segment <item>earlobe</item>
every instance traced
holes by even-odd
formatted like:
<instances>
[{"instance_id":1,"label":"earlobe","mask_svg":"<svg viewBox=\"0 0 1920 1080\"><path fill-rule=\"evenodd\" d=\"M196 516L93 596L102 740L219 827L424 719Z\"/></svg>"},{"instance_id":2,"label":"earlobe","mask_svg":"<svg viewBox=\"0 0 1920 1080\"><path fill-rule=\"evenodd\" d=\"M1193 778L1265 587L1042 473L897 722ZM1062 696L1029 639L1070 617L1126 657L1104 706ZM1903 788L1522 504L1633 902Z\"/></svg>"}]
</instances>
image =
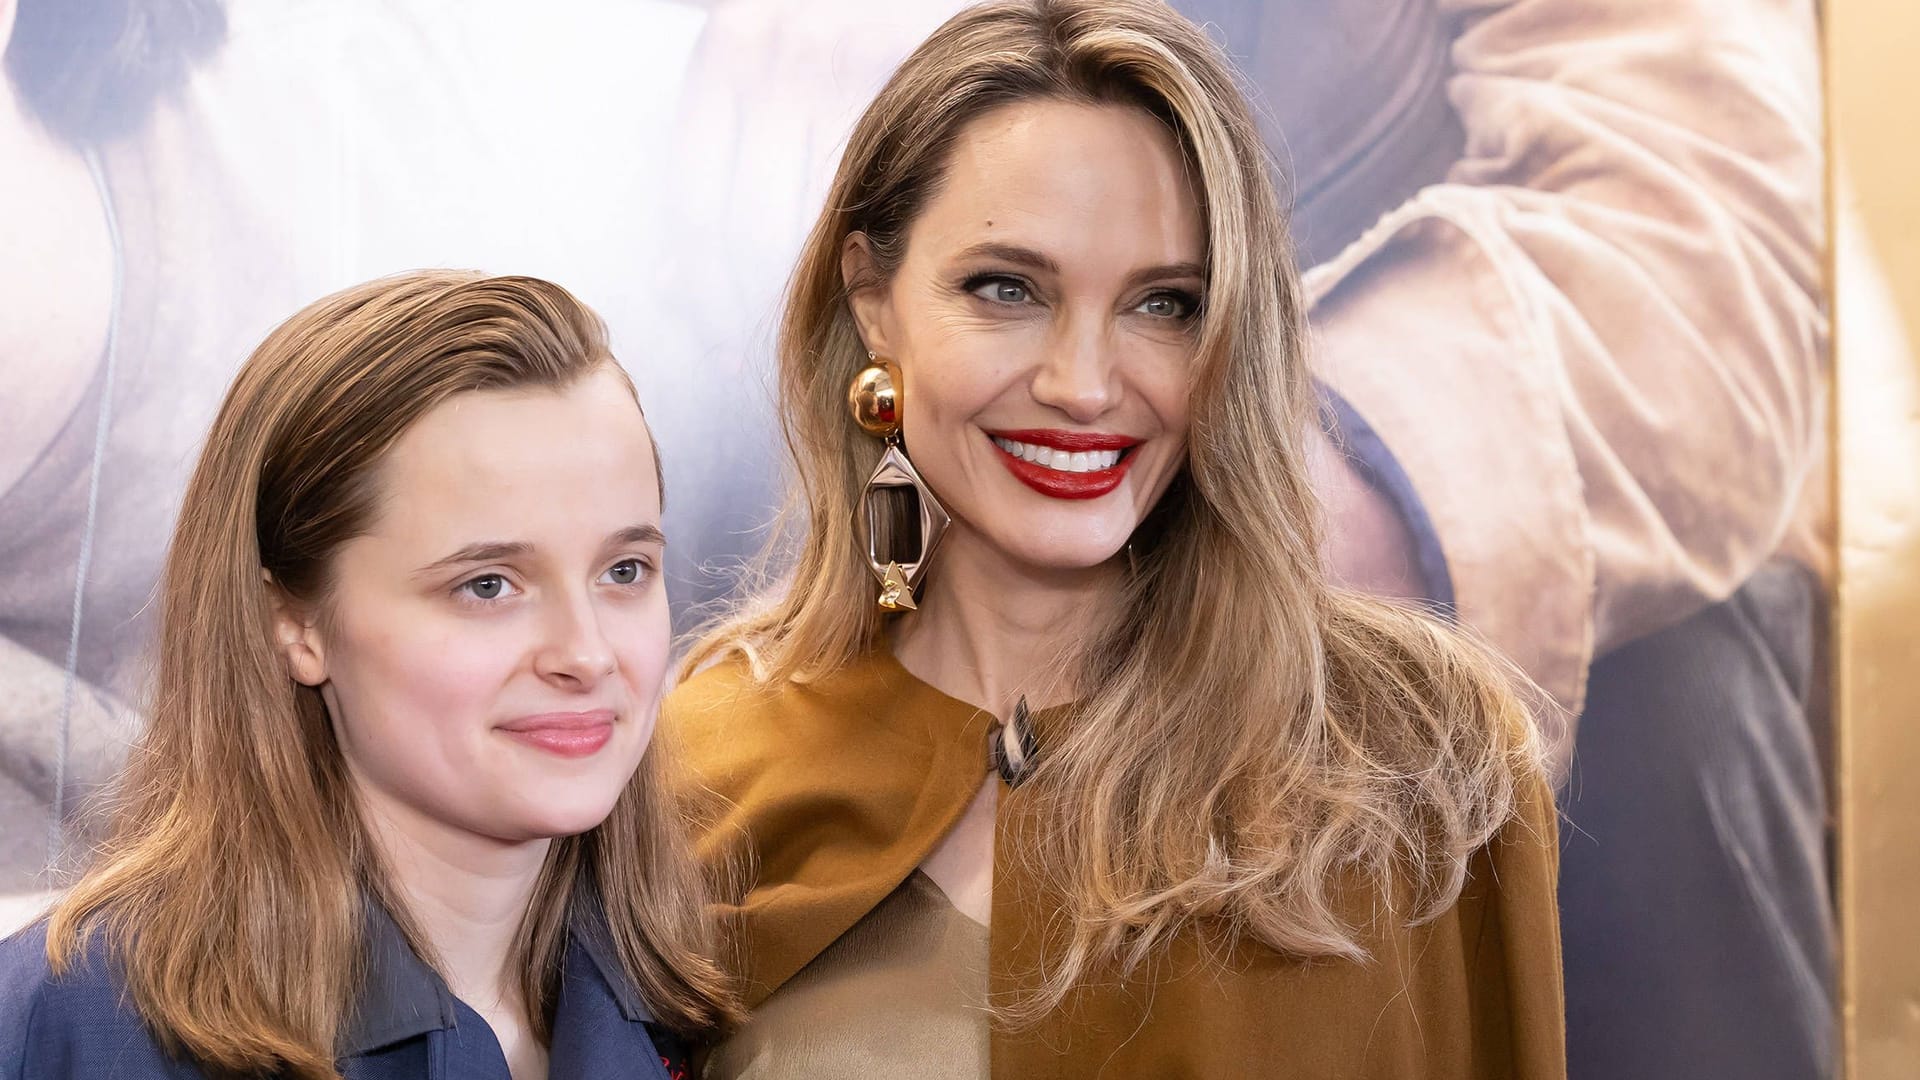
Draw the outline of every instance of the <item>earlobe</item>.
<instances>
[{"instance_id":1,"label":"earlobe","mask_svg":"<svg viewBox=\"0 0 1920 1080\"><path fill-rule=\"evenodd\" d=\"M841 271L850 309L865 348L878 355L894 356L896 351L891 347L886 331L889 300L887 290L878 282L869 241L865 233L855 232L848 235L842 245Z\"/></svg>"},{"instance_id":2,"label":"earlobe","mask_svg":"<svg viewBox=\"0 0 1920 1080\"><path fill-rule=\"evenodd\" d=\"M327 681L324 643L315 620L273 583L270 573L262 569L262 579L272 611L273 630L276 644L286 664L289 676L303 685L320 686Z\"/></svg>"}]
</instances>

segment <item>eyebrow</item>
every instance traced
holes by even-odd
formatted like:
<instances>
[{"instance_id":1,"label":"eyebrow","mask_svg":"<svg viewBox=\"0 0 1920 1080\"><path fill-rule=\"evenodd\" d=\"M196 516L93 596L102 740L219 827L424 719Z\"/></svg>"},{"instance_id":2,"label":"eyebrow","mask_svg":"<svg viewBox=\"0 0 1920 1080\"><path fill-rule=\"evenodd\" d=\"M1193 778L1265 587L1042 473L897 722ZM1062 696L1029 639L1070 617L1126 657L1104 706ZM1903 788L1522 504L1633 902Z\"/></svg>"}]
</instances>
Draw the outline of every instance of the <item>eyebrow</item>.
<instances>
[{"instance_id":1,"label":"eyebrow","mask_svg":"<svg viewBox=\"0 0 1920 1080\"><path fill-rule=\"evenodd\" d=\"M534 551L534 545L523 541L485 541L468 545L416 571L415 577L424 577L455 566L477 563L504 561L525 557ZM606 546L613 547L652 544L665 546L666 539L660 528L651 524L639 524L626 527L610 535Z\"/></svg>"},{"instance_id":2,"label":"eyebrow","mask_svg":"<svg viewBox=\"0 0 1920 1080\"><path fill-rule=\"evenodd\" d=\"M1043 253L1023 246L997 242L984 242L964 249L956 258L962 261L977 259L995 259L1044 273L1058 275L1061 269L1056 261ZM1202 264L1194 262L1179 262L1142 268L1129 275L1126 283L1129 288L1149 282L1172 279L1195 278L1205 282L1207 278L1206 269Z\"/></svg>"},{"instance_id":3,"label":"eyebrow","mask_svg":"<svg viewBox=\"0 0 1920 1080\"><path fill-rule=\"evenodd\" d=\"M532 552L534 546L525 542L509 542L492 541L470 544L416 571L415 577L425 577L445 569L464 564L503 561L526 556Z\"/></svg>"},{"instance_id":4,"label":"eyebrow","mask_svg":"<svg viewBox=\"0 0 1920 1080\"><path fill-rule=\"evenodd\" d=\"M1148 267L1134 272L1127 280L1127 286L1132 287L1152 282L1181 279L1197 279L1204 284L1208 281L1205 267L1200 264L1192 262L1181 262Z\"/></svg>"},{"instance_id":5,"label":"eyebrow","mask_svg":"<svg viewBox=\"0 0 1920 1080\"><path fill-rule=\"evenodd\" d=\"M962 261L980 258L994 259L1057 275L1060 271L1058 263L1044 254L1022 246L996 242L982 242L964 250L956 257Z\"/></svg>"},{"instance_id":6,"label":"eyebrow","mask_svg":"<svg viewBox=\"0 0 1920 1080\"><path fill-rule=\"evenodd\" d=\"M666 545L666 537L660 528L651 524L640 524L627 527L616 532L609 539L609 546L624 546L648 544Z\"/></svg>"}]
</instances>

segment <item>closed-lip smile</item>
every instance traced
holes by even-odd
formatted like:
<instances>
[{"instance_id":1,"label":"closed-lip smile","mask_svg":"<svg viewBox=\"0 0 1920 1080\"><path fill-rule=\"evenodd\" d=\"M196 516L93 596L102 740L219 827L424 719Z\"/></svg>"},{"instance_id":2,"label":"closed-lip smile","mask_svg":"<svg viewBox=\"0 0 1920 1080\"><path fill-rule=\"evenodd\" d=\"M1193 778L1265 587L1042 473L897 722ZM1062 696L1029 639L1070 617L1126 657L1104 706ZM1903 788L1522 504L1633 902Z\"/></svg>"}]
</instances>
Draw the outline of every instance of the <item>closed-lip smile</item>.
<instances>
[{"instance_id":1,"label":"closed-lip smile","mask_svg":"<svg viewBox=\"0 0 1920 1080\"><path fill-rule=\"evenodd\" d=\"M1101 497L1119 486L1133 459L1132 450L1144 440L1119 434L1051 429L987 431L1005 467L1018 479L1041 494L1060 499L1089 499Z\"/></svg>"},{"instance_id":2,"label":"closed-lip smile","mask_svg":"<svg viewBox=\"0 0 1920 1080\"><path fill-rule=\"evenodd\" d=\"M601 749L610 740L616 715L610 708L586 711L541 713L522 717L497 726L499 731L523 744L561 757L578 758L589 756Z\"/></svg>"}]
</instances>

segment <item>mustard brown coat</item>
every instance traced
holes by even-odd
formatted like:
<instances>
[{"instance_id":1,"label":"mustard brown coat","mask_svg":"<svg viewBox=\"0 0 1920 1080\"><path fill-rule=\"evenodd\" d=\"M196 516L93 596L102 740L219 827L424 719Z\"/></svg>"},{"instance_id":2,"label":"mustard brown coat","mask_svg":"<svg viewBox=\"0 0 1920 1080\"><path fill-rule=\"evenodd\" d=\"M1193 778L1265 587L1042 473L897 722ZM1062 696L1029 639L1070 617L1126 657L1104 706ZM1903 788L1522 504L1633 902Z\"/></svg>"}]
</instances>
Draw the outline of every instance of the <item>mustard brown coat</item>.
<instances>
[{"instance_id":1,"label":"mustard brown coat","mask_svg":"<svg viewBox=\"0 0 1920 1080\"><path fill-rule=\"evenodd\" d=\"M1298 1077L1451 1080L1558 1080L1565 1076L1564 1022L1556 900L1557 833L1551 796L1542 782L1530 785L1517 816L1470 861L1467 887L1451 910L1415 928L1382 911L1363 934L1370 960L1299 959L1244 940L1223 957L1199 933L1187 932L1143 974L1126 983L1098 979L1036 1027L991 1031L991 1072L994 1079ZM813 684L757 686L742 662L728 661L693 676L669 698L662 723L697 782L721 797L717 817L698 841L704 858L750 874L743 900L723 906L737 937L749 1004L761 1002L895 891L951 830L983 783L990 715L918 681L883 649ZM990 993L1014 994L1042 959L1051 908L1018 853L1017 838L1033 807L1025 787L1000 791L990 928Z\"/></svg>"}]
</instances>

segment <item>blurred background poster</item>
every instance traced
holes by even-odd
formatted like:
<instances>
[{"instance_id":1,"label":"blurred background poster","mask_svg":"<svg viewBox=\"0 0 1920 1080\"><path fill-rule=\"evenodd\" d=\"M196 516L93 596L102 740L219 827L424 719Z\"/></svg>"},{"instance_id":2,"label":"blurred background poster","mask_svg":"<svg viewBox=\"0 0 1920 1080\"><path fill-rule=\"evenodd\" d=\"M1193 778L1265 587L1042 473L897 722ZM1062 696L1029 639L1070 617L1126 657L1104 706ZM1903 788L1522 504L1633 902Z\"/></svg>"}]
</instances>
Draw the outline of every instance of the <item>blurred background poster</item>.
<instances>
[{"instance_id":1,"label":"blurred background poster","mask_svg":"<svg viewBox=\"0 0 1920 1080\"><path fill-rule=\"evenodd\" d=\"M1427 598L1511 654L1545 692L1563 780L1563 909L1575 1077L1823 1077L1837 1060L1825 632L1832 578L1826 205L1820 14L1816 0L1181 0L1239 62L1291 200L1328 412L1414 534ZM725 590L783 493L769 359L781 288L855 117L900 59L960 4L940 2L509 0L0 0L0 403L0 889L19 922L85 842L87 802L111 776L139 722L151 594L186 474L230 375L268 329L307 301L363 278L425 265L532 274L558 280L605 316L662 445L668 485L669 579L682 629Z\"/></svg>"}]
</instances>

